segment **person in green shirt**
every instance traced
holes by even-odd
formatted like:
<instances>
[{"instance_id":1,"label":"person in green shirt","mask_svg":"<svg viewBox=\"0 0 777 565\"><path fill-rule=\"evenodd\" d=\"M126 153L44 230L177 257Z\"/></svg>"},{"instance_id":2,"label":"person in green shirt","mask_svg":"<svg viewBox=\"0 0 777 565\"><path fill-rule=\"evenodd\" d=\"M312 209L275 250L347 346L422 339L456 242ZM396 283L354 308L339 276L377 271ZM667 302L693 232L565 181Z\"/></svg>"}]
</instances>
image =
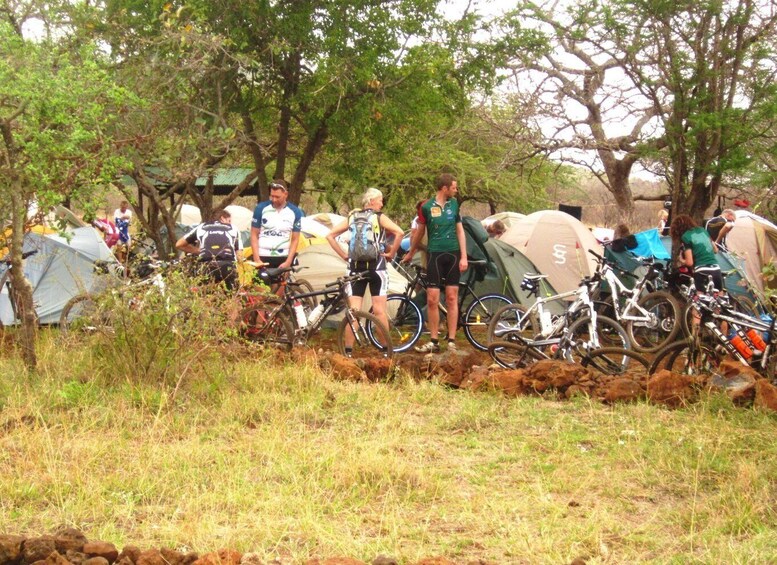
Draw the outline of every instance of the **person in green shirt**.
<instances>
[{"instance_id":1,"label":"person in green shirt","mask_svg":"<svg viewBox=\"0 0 777 565\"><path fill-rule=\"evenodd\" d=\"M695 285L698 291L704 292L707 287L710 276L717 290L723 291L723 281L720 267L715 256L715 246L706 229L697 225L695 221L688 215L680 215L671 222L670 233L674 244L679 244L680 252L678 263L692 269Z\"/></svg>"},{"instance_id":2,"label":"person in green shirt","mask_svg":"<svg viewBox=\"0 0 777 565\"><path fill-rule=\"evenodd\" d=\"M427 302L428 319L431 341L423 346L414 347L417 352L426 353L435 353L440 351L438 339L440 318L439 311L440 291L444 286L447 311L448 339L448 350L456 351L455 336L458 323L458 287L460 273L467 270L466 241L456 196L458 191L456 179L450 174L439 175L436 185L437 192L435 197L424 202L418 210L417 222L418 228L413 236L409 249L401 262L410 262L418 247L425 232L429 232L427 248L429 253L427 268L428 275Z\"/></svg>"}]
</instances>

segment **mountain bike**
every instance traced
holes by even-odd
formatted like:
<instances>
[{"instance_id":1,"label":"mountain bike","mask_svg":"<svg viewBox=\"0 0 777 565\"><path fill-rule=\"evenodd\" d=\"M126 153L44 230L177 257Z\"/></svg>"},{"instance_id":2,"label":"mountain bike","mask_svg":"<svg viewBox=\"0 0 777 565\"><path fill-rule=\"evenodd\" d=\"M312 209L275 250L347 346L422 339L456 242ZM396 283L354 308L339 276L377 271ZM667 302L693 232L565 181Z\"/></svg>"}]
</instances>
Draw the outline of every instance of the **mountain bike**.
<instances>
[{"instance_id":1,"label":"mountain bike","mask_svg":"<svg viewBox=\"0 0 777 565\"><path fill-rule=\"evenodd\" d=\"M527 359L551 358L562 345L571 343L575 345L573 353L579 357L582 351L608 347L631 349L631 342L627 332L616 320L598 314L591 298L591 289L599 285L600 277L597 271L593 277L584 277L576 290L540 298L540 285L547 275L535 274L525 274L520 287L534 298L534 302L527 310L522 304L512 304L502 308L494 314L489 325L489 343L512 341L537 350L536 356L529 350ZM574 299L560 315L553 315L549 306L553 303L563 302L570 298Z\"/></svg>"},{"instance_id":2,"label":"mountain bike","mask_svg":"<svg viewBox=\"0 0 777 565\"><path fill-rule=\"evenodd\" d=\"M88 333L109 330L114 323L114 316L110 305L106 305L102 299L105 292L112 292L113 304L121 303L137 309L142 304L143 296L151 292L157 292L164 295L166 288L163 273L174 264L153 259L147 259L137 271L136 278L119 278L114 271L115 264L104 261L95 261L94 271L102 277L103 285L106 289L102 292L83 292L71 298L65 305L60 315L59 324L60 332L64 334L75 331Z\"/></svg>"},{"instance_id":3,"label":"mountain bike","mask_svg":"<svg viewBox=\"0 0 777 565\"><path fill-rule=\"evenodd\" d=\"M463 328L466 338L477 350L486 351L488 344L488 324L498 309L512 302L508 297L498 293L478 295L473 291L476 284L477 270L487 267L487 261L470 261L468 269L459 283L458 304L459 315L458 326ZM418 303L419 293L429 287L426 270L416 265L409 265L415 274L405 277L409 280L403 293L388 294L386 308L396 352L404 352L413 347L423 333L424 319L421 308ZM442 295L439 306L440 314L440 339L447 338L447 308ZM401 264L395 263L396 268L408 274Z\"/></svg>"},{"instance_id":4,"label":"mountain bike","mask_svg":"<svg viewBox=\"0 0 777 565\"><path fill-rule=\"evenodd\" d=\"M343 313L343 318L336 331L338 347L342 354L346 355L346 333L350 332L354 339L350 356L358 358L381 356L390 358L394 352L388 328L372 314L349 307L347 291L349 283L369 277L368 271L339 278L319 291L299 293L286 293L282 296L266 295L240 313L240 333L245 339L283 350L289 350L296 344L304 344L320 330L325 320L331 316ZM308 314L301 302L310 298L321 298L321 302Z\"/></svg>"},{"instance_id":5,"label":"mountain bike","mask_svg":"<svg viewBox=\"0 0 777 565\"><path fill-rule=\"evenodd\" d=\"M657 352L649 370L651 374L663 369L691 375L716 373L722 361L727 357L735 359L744 366L752 367L765 377L774 381L777 376L777 336L775 332L775 319L767 321L739 312L731 305L725 295L715 292L697 293L691 284L687 291L690 304L689 311L693 312L693 321L689 323L687 336L664 347ZM730 335L724 333L724 327Z\"/></svg>"},{"instance_id":6,"label":"mountain bike","mask_svg":"<svg viewBox=\"0 0 777 565\"><path fill-rule=\"evenodd\" d=\"M646 292L648 284L658 278L663 271L663 265L652 258L641 258L641 264L648 269L641 276L619 269L619 275L633 278L636 282L633 288L627 288L615 273L615 265L594 251L588 250L596 259L602 280L607 283L610 292L605 301L596 301L597 312L622 323L628 334L634 349L640 352L653 352L674 340L680 329L681 308L676 299L666 291L657 290Z\"/></svg>"}]
</instances>

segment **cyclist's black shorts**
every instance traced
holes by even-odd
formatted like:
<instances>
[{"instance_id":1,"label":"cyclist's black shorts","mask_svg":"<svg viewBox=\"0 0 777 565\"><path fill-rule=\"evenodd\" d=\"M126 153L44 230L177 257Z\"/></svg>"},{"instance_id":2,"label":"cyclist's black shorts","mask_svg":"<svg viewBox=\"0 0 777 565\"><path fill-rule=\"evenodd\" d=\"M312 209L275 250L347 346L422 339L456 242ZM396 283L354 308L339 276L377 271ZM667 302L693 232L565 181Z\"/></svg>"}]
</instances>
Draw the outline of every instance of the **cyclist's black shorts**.
<instances>
[{"instance_id":1,"label":"cyclist's black shorts","mask_svg":"<svg viewBox=\"0 0 777 565\"><path fill-rule=\"evenodd\" d=\"M427 268L427 276L428 286L434 288L441 288L445 286L458 286L460 278L460 272L459 265L461 254L459 251L448 251L444 252L430 252Z\"/></svg>"},{"instance_id":2,"label":"cyclist's black shorts","mask_svg":"<svg viewBox=\"0 0 777 565\"><path fill-rule=\"evenodd\" d=\"M238 280L235 260L212 260L201 262L200 267L202 275L205 276L215 283L223 283L230 291L238 287Z\"/></svg>"},{"instance_id":3,"label":"cyclist's black shorts","mask_svg":"<svg viewBox=\"0 0 777 565\"><path fill-rule=\"evenodd\" d=\"M388 270L371 270L369 278L366 278L347 283L346 290L347 295L363 298L366 292L367 287L369 286L371 296L386 296L388 292ZM353 275L363 271L349 269L347 275Z\"/></svg>"},{"instance_id":4,"label":"cyclist's black shorts","mask_svg":"<svg viewBox=\"0 0 777 565\"><path fill-rule=\"evenodd\" d=\"M288 259L288 256L260 256L261 262L266 263L269 267L273 268L277 268L284 262ZM297 266L298 264L297 255L292 262L292 266Z\"/></svg>"},{"instance_id":5,"label":"cyclist's black shorts","mask_svg":"<svg viewBox=\"0 0 777 565\"><path fill-rule=\"evenodd\" d=\"M724 290L722 274L719 266L705 266L703 267L698 267L694 269L694 281L697 291L701 292L705 292L708 284L709 277L712 277L714 288L720 291Z\"/></svg>"}]
</instances>

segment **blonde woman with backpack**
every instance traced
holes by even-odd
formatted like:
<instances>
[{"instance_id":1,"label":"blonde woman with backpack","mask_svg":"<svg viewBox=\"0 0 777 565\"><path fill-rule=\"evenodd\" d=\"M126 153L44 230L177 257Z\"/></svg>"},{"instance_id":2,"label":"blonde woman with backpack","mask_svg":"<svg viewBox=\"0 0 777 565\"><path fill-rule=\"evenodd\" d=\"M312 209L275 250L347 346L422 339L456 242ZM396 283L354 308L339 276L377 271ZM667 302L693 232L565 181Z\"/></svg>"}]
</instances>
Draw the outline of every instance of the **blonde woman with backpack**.
<instances>
[{"instance_id":1,"label":"blonde woman with backpack","mask_svg":"<svg viewBox=\"0 0 777 565\"><path fill-rule=\"evenodd\" d=\"M386 312L386 298L388 290L388 278L387 263L395 257L403 236L403 230L380 211L383 207L383 193L375 188L369 188L362 197L362 208L352 211L346 220L335 226L327 236L327 240L336 253L348 263L347 271L348 275L369 271L370 277L349 284L349 304L352 308L360 309L368 285L370 289L373 314L389 328L390 326ZM350 230L350 240L347 251L341 247L335 238ZM354 337L346 332L345 341L346 356L351 350ZM393 236L389 247L387 243L387 235Z\"/></svg>"}]
</instances>

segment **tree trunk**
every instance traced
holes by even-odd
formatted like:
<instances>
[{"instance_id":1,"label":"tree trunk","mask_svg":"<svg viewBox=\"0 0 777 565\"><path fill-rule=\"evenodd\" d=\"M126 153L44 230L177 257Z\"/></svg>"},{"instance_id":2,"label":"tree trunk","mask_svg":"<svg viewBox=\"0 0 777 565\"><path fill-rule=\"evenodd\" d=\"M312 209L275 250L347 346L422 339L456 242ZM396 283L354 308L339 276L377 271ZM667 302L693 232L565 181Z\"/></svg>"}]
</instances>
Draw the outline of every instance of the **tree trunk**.
<instances>
[{"instance_id":1,"label":"tree trunk","mask_svg":"<svg viewBox=\"0 0 777 565\"><path fill-rule=\"evenodd\" d=\"M24 225L26 220L27 204L21 195L23 191L16 181L11 195L12 235L10 249L11 258L10 279L14 296L10 298L15 300L15 304L17 315L21 322L21 326L19 343L24 363L30 369L35 369L37 365L36 344L38 320L34 305L32 286L26 278L23 271L23 257Z\"/></svg>"}]
</instances>

